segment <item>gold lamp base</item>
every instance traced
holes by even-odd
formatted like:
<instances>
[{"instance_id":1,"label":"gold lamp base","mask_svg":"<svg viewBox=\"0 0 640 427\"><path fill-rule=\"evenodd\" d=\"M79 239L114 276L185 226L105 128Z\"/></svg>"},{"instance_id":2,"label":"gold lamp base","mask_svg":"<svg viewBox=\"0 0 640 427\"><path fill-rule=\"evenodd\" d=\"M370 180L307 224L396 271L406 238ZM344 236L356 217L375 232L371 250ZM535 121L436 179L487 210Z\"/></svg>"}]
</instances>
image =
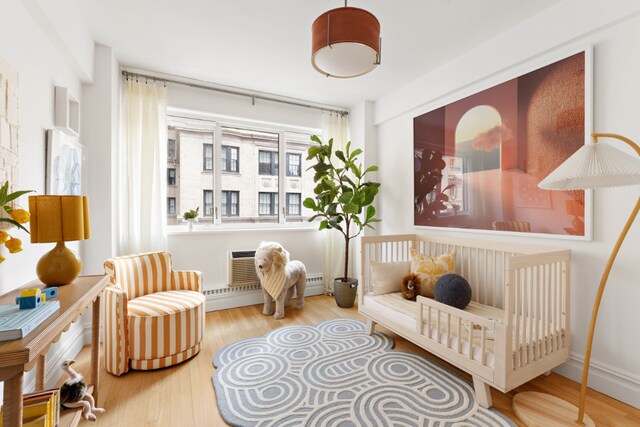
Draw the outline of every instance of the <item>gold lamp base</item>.
<instances>
[{"instance_id":1,"label":"gold lamp base","mask_svg":"<svg viewBox=\"0 0 640 427\"><path fill-rule=\"evenodd\" d=\"M512 406L515 413L521 421L529 427L543 427L584 426L595 427L593 420L585 413L583 423L577 423L578 413L578 407L564 400L548 394L536 392L521 392L514 397Z\"/></svg>"},{"instance_id":2,"label":"gold lamp base","mask_svg":"<svg viewBox=\"0 0 640 427\"><path fill-rule=\"evenodd\" d=\"M65 246L64 242L58 242L53 249L41 257L37 265L36 273L41 282L48 286L70 284L79 275L82 268L82 262L76 254Z\"/></svg>"}]
</instances>

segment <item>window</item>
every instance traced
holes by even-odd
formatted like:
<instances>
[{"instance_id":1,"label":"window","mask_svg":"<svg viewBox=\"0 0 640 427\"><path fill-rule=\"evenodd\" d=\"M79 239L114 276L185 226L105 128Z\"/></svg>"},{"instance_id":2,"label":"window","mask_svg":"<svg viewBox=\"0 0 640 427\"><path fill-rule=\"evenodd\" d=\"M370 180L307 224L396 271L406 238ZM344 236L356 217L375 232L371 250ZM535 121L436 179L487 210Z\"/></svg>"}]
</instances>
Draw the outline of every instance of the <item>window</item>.
<instances>
[{"instance_id":1,"label":"window","mask_svg":"<svg viewBox=\"0 0 640 427\"><path fill-rule=\"evenodd\" d=\"M167 154L168 160L175 160L176 158L176 140L174 139L168 139L167 150Z\"/></svg>"},{"instance_id":2,"label":"window","mask_svg":"<svg viewBox=\"0 0 640 427\"><path fill-rule=\"evenodd\" d=\"M301 155L299 154L287 153L286 157L287 161L287 176L301 177Z\"/></svg>"},{"instance_id":3,"label":"window","mask_svg":"<svg viewBox=\"0 0 640 427\"><path fill-rule=\"evenodd\" d=\"M259 175L278 175L278 152L266 151L259 150Z\"/></svg>"},{"instance_id":4,"label":"window","mask_svg":"<svg viewBox=\"0 0 640 427\"><path fill-rule=\"evenodd\" d=\"M278 193L266 192L259 192L259 215L278 215Z\"/></svg>"},{"instance_id":5,"label":"window","mask_svg":"<svg viewBox=\"0 0 640 427\"><path fill-rule=\"evenodd\" d=\"M287 127L261 123L241 126L220 123L199 119L195 120L168 115L168 139L175 140L175 160L168 162L166 173L166 198L175 198L175 213L166 216L169 226L181 224L180 213L200 207L199 223L203 225L250 224L305 223L314 213L302 204L305 198L314 196L314 170L308 170L309 164L305 154L309 147L314 145L309 136L316 131L300 132L299 128L295 131L289 131Z\"/></svg>"},{"instance_id":6,"label":"window","mask_svg":"<svg viewBox=\"0 0 640 427\"><path fill-rule=\"evenodd\" d=\"M221 155L222 163L222 171L227 172L239 172L238 158L239 156L239 148L237 147L222 145Z\"/></svg>"},{"instance_id":7,"label":"window","mask_svg":"<svg viewBox=\"0 0 640 427\"><path fill-rule=\"evenodd\" d=\"M286 193L286 206L288 215L293 215L297 216L301 215L301 193Z\"/></svg>"},{"instance_id":8,"label":"window","mask_svg":"<svg viewBox=\"0 0 640 427\"><path fill-rule=\"evenodd\" d=\"M212 144L207 143L203 144L203 170L206 171L213 171L213 144Z\"/></svg>"},{"instance_id":9,"label":"window","mask_svg":"<svg viewBox=\"0 0 640 427\"><path fill-rule=\"evenodd\" d=\"M239 208L238 204L239 196L239 191L222 191L221 206L221 216L239 216Z\"/></svg>"},{"instance_id":10,"label":"window","mask_svg":"<svg viewBox=\"0 0 640 427\"><path fill-rule=\"evenodd\" d=\"M176 198L174 197L168 197L167 200L167 214L170 215L175 215L176 213Z\"/></svg>"},{"instance_id":11,"label":"window","mask_svg":"<svg viewBox=\"0 0 640 427\"><path fill-rule=\"evenodd\" d=\"M204 207L203 212L203 216L208 217L212 217L213 215L213 190L203 190L203 205Z\"/></svg>"},{"instance_id":12,"label":"window","mask_svg":"<svg viewBox=\"0 0 640 427\"><path fill-rule=\"evenodd\" d=\"M171 186L175 186L176 184L176 169L174 168L168 168L167 171L167 184Z\"/></svg>"}]
</instances>

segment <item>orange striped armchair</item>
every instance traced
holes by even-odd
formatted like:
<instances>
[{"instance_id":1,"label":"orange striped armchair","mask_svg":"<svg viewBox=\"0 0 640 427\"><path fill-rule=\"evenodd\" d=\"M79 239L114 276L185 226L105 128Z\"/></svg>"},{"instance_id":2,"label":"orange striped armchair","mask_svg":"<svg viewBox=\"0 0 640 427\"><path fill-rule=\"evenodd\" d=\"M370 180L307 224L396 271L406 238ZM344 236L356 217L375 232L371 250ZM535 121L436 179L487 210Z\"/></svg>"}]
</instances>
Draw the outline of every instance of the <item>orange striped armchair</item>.
<instances>
[{"instance_id":1,"label":"orange striped armchair","mask_svg":"<svg viewBox=\"0 0 640 427\"><path fill-rule=\"evenodd\" d=\"M110 284L106 289L104 297L104 339L105 365L107 372L120 376L130 369L141 370L159 369L179 363L192 357L199 352L203 336L204 324L204 308L205 298L202 292L202 274L196 271L172 271L171 253L165 252L156 252L108 259L104 264L105 272L110 278Z\"/></svg>"}]
</instances>

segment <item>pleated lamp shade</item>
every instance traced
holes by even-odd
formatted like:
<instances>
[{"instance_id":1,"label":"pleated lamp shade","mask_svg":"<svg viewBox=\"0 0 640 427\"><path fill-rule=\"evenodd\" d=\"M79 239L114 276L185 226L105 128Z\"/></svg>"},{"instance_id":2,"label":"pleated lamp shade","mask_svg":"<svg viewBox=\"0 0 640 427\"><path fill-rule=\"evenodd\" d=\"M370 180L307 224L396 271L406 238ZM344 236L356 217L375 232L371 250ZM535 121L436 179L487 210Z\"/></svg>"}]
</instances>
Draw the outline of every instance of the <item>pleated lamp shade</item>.
<instances>
[{"instance_id":1,"label":"pleated lamp shade","mask_svg":"<svg viewBox=\"0 0 640 427\"><path fill-rule=\"evenodd\" d=\"M629 155L609 145L601 143L596 143L583 146L538 184L540 188L550 190L572 190L589 189L624 186L640 184L640 159Z\"/></svg>"},{"instance_id":2,"label":"pleated lamp shade","mask_svg":"<svg viewBox=\"0 0 640 427\"><path fill-rule=\"evenodd\" d=\"M87 196L64 196L29 196L29 208L31 216L31 234L31 243L47 243L90 239L90 224L88 200Z\"/></svg>"}]
</instances>

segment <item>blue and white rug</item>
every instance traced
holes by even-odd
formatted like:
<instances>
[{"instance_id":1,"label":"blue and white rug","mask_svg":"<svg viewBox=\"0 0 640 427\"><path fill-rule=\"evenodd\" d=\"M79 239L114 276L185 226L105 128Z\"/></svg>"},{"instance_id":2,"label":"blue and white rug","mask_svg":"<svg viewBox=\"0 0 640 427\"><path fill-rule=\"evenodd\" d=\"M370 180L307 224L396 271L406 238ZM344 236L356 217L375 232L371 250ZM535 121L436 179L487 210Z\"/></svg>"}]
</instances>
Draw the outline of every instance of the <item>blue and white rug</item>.
<instances>
[{"instance_id":1,"label":"blue and white rug","mask_svg":"<svg viewBox=\"0 0 640 427\"><path fill-rule=\"evenodd\" d=\"M476 403L472 385L464 379L422 356L408 352L392 350L393 340L378 331L372 336L366 335L364 323L354 320L336 319L313 326L286 326L273 331L264 337L244 340L226 346L214 356L213 363L217 370L212 376L220 413L228 424L235 426L381 426L516 426L506 416L495 410L482 408Z\"/></svg>"}]
</instances>

